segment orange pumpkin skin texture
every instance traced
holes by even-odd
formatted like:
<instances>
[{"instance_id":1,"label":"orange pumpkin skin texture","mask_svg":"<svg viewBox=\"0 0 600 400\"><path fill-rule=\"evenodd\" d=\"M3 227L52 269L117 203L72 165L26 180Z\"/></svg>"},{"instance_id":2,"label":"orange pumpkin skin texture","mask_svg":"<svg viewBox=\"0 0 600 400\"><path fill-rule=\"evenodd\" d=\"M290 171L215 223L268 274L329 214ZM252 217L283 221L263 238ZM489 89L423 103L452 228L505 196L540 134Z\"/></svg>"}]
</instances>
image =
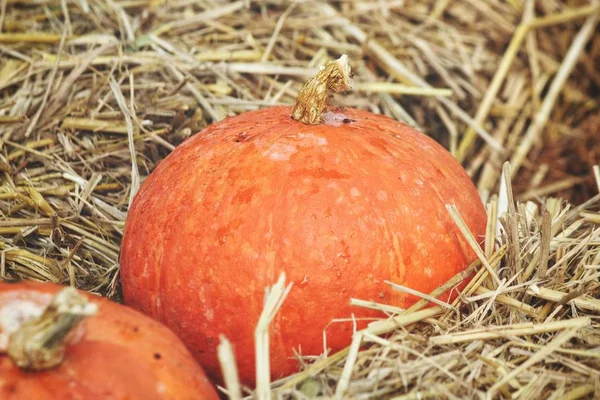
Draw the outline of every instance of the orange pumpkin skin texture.
<instances>
[{"instance_id":1,"label":"orange pumpkin skin texture","mask_svg":"<svg viewBox=\"0 0 600 400\"><path fill-rule=\"evenodd\" d=\"M335 352L351 343L352 322L327 324L334 318L383 317L380 313L348 305L351 297L406 307L418 299L390 289L384 279L427 293L441 285L476 258L449 215L445 203L455 204L472 232L478 237L485 233L486 214L480 198L465 171L446 150L430 138L404 124L365 111L346 109L330 123L309 126L291 119L290 107L275 107L247 113L218 122L183 143L161 163L143 184L129 211L121 253L121 276L125 302L167 324L188 346L212 378L221 374L215 350L221 333L233 342L243 383L254 384L254 330L263 306L265 286L272 285L283 270L294 286L270 328L272 378L288 375L297 369L293 348L307 356L323 353L323 331L327 327L327 347Z\"/></svg>"},{"instance_id":2,"label":"orange pumpkin skin texture","mask_svg":"<svg viewBox=\"0 0 600 400\"><path fill-rule=\"evenodd\" d=\"M84 335L67 345L63 362L55 368L37 372L27 372L19 369L7 355L0 350L0 398L4 400L55 400L70 399L101 400L150 399L154 400L177 399L201 399L214 400L219 398L204 372L178 338L163 325L132 309L86 293L87 297L99 307L98 314L87 318L72 332L74 336ZM46 283L23 282L16 284L0 283L0 314L10 308L15 309L15 304L26 302L43 309L62 286Z\"/></svg>"}]
</instances>

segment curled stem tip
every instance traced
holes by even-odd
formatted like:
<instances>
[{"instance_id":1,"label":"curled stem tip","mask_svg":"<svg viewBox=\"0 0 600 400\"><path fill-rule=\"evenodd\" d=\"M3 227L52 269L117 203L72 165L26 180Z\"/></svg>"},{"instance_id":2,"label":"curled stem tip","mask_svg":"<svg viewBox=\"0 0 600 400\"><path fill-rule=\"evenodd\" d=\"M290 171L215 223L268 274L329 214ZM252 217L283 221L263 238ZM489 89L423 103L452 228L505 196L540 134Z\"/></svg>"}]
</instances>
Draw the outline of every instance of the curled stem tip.
<instances>
[{"instance_id":1,"label":"curled stem tip","mask_svg":"<svg viewBox=\"0 0 600 400\"><path fill-rule=\"evenodd\" d=\"M52 368L60 364L64 358L65 344L65 338L85 317L97 314L97 306L89 301L85 296L73 288L67 287L56 294L41 316L27 321L16 331L11 334L8 341L7 352L9 356L20 369L38 371Z\"/></svg>"},{"instance_id":2,"label":"curled stem tip","mask_svg":"<svg viewBox=\"0 0 600 400\"><path fill-rule=\"evenodd\" d=\"M314 125L322 123L323 119L323 113L329 108L331 94L349 90L351 70L348 60L348 56L344 54L338 59L333 61L329 61L317 74L306 81L300 90L296 99L296 103L292 112L292 118L306 124Z\"/></svg>"}]
</instances>

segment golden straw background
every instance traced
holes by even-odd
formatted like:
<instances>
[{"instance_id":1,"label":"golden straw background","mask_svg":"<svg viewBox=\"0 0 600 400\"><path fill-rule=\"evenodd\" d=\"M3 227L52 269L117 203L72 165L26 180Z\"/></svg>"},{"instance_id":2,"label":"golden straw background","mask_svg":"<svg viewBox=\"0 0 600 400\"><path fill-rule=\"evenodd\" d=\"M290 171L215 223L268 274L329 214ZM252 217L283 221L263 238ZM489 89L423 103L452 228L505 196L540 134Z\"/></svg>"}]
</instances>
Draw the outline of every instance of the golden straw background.
<instances>
[{"instance_id":1,"label":"golden straw background","mask_svg":"<svg viewBox=\"0 0 600 400\"><path fill-rule=\"evenodd\" d=\"M600 94L600 1L468 0L261 1L175 0L0 0L0 211L0 280L30 279L64 283L120 300L118 253L128 205L143 180L174 147L209 124L235 114L272 105L292 104L303 81L327 61L348 53L355 76L351 93L335 97L337 104L371 110L411 124L438 140L460 160L480 190L489 212L488 233L481 249L456 212L450 205L447 210L478 252L480 261L408 311L353 298L354 305L380 309L383 318L358 334L350 349L328 357L305 358L303 372L282 381L258 387L275 397L299 399L321 397L420 399L426 398L587 399L600 397ZM430 298L457 284L469 272L477 274L454 304L424 308ZM232 383L231 398L253 395ZM279 281L273 296L283 295L286 283Z\"/></svg>"}]
</instances>

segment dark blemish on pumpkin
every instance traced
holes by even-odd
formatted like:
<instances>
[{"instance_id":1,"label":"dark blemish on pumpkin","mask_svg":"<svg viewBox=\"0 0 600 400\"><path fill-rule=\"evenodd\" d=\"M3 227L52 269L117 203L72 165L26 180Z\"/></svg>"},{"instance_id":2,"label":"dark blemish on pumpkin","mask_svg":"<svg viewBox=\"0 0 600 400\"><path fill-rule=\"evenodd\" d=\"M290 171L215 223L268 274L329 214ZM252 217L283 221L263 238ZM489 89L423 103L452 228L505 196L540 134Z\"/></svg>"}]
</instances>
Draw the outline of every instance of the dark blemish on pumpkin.
<instances>
[{"instance_id":1,"label":"dark blemish on pumpkin","mask_svg":"<svg viewBox=\"0 0 600 400\"><path fill-rule=\"evenodd\" d=\"M249 140L250 138L247 132L240 132L242 133L238 133L236 137L235 142L245 142Z\"/></svg>"},{"instance_id":2,"label":"dark blemish on pumpkin","mask_svg":"<svg viewBox=\"0 0 600 400\"><path fill-rule=\"evenodd\" d=\"M352 176L348 174L339 173L341 172L334 170L326 170L323 168L318 168L316 169L301 169L293 171L288 175L291 177L307 177L333 179L347 179Z\"/></svg>"},{"instance_id":3,"label":"dark blemish on pumpkin","mask_svg":"<svg viewBox=\"0 0 600 400\"><path fill-rule=\"evenodd\" d=\"M5 392L10 393L8 394L13 394L17 392L17 390L16 385L12 384L9 384L5 386Z\"/></svg>"},{"instance_id":4,"label":"dark blemish on pumpkin","mask_svg":"<svg viewBox=\"0 0 600 400\"><path fill-rule=\"evenodd\" d=\"M354 120L347 118L345 118L341 121L345 124L348 124L356 122L356 120Z\"/></svg>"},{"instance_id":5,"label":"dark blemish on pumpkin","mask_svg":"<svg viewBox=\"0 0 600 400\"><path fill-rule=\"evenodd\" d=\"M137 327L133 327L132 330L137 333L138 331L139 333L139 328L136 326Z\"/></svg>"},{"instance_id":6,"label":"dark blemish on pumpkin","mask_svg":"<svg viewBox=\"0 0 600 400\"><path fill-rule=\"evenodd\" d=\"M153 357L154 357L155 360L160 360L162 357L163 356L159 353L154 353Z\"/></svg>"}]
</instances>

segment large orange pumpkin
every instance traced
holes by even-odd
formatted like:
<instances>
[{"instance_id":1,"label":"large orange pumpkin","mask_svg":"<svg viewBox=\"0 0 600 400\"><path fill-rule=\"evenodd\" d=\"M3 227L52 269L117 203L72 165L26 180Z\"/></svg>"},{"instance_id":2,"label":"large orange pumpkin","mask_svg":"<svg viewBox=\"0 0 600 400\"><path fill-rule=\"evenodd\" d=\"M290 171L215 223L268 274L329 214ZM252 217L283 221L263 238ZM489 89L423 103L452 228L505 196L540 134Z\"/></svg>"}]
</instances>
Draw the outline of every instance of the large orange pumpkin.
<instances>
[{"instance_id":1,"label":"large orange pumpkin","mask_svg":"<svg viewBox=\"0 0 600 400\"><path fill-rule=\"evenodd\" d=\"M293 358L295 349L304 355L318 355L324 351L323 331L327 336L327 347L334 352L350 344L354 322L330 322L334 319L383 317L380 313L350 306L350 297L407 307L418 299L391 289L385 279L428 294L472 262L475 256L444 207L454 203L474 235L483 235L487 216L476 189L459 163L435 141L412 128L387 117L355 109L335 110L324 113L329 90L347 90L348 68L343 58L331 63L303 87L296 107L273 107L240 115L216 123L186 141L167 157L146 180L129 210L121 253L121 277L126 302L165 323L180 336L212 377L220 375L216 351L219 334L224 334L233 342L243 383L254 384L254 330L263 306L265 289L284 271L294 285L271 327L271 363L273 379L290 374L299 366Z\"/></svg>"},{"instance_id":2,"label":"large orange pumpkin","mask_svg":"<svg viewBox=\"0 0 600 400\"><path fill-rule=\"evenodd\" d=\"M19 359L14 360L6 354L9 338L26 321L38 317L63 286L30 282L16 284L0 283L0 398L4 400L87 399L120 399L178 399L218 399L217 393L189 352L177 337L163 325L136 311L103 298L79 292L97 306L97 314L84 320L68 334L63 359L55 367L28 365L23 370L15 364ZM53 316L51 324L58 320ZM41 370L33 371L28 368Z\"/></svg>"}]
</instances>

